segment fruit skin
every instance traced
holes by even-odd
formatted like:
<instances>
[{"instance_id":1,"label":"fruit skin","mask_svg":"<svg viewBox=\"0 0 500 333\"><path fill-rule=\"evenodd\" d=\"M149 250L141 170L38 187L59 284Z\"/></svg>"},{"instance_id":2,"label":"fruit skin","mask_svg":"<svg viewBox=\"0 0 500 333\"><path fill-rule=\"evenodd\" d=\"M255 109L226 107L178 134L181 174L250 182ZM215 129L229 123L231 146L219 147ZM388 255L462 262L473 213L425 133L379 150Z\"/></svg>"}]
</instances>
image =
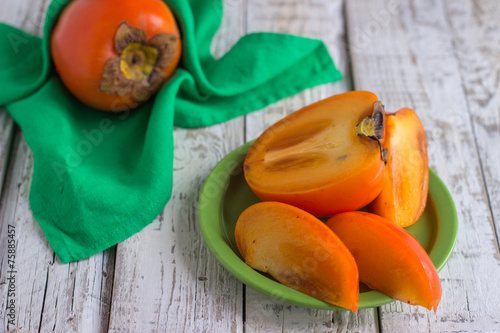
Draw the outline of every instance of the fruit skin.
<instances>
[{"instance_id":1,"label":"fruit skin","mask_svg":"<svg viewBox=\"0 0 500 333\"><path fill-rule=\"evenodd\" d=\"M119 56L114 48L114 40L116 32L121 23L126 22L130 25L142 29L149 38L161 32L172 33L177 36L177 49L174 59L171 64L164 69L167 78L173 74L179 61L181 52L181 45L180 36L175 19L169 8L160 0L76 0L69 3L63 11L51 34L51 52L56 69L65 85L72 94L84 103L94 108L107 111L122 111L131 109L141 104L129 96L120 96L99 91L99 87L106 62L112 58Z\"/></svg>"},{"instance_id":2,"label":"fruit skin","mask_svg":"<svg viewBox=\"0 0 500 333\"><path fill-rule=\"evenodd\" d=\"M257 270L268 273L283 284L309 295L329 303L349 309L356 313L359 300L359 286L358 271L353 257L336 235L322 222L311 214L292 206L277 202L262 202L249 207L241 214L236 224L235 233L236 242L239 250L248 265Z\"/></svg>"},{"instance_id":3,"label":"fruit skin","mask_svg":"<svg viewBox=\"0 0 500 333\"><path fill-rule=\"evenodd\" d=\"M329 216L340 212L356 210L368 204L381 192L385 166L381 156L378 142L357 134L356 125L373 112L373 105L378 99L373 93L362 91L355 91L333 96L308 106L289 115L267 129L254 143L248 153L244 163L245 179L255 194L263 201L277 201L287 203L307 211L315 216Z\"/></svg>"},{"instance_id":4,"label":"fruit skin","mask_svg":"<svg viewBox=\"0 0 500 333\"><path fill-rule=\"evenodd\" d=\"M326 223L342 241L347 247L355 258L359 272L360 281L372 288L400 301L413 305L421 305L429 310L433 308L436 312L441 297L442 291L439 277L435 268L427 253L416 239L404 229L384 218L370 213L357 211L338 214L330 218Z\"/></svg>"},{"instance_id":5,"label":"fruit skin","mask_svg":"<svg viewBox=\"0 0 500 333\"><path fill-rule=\"evenodd\" d=\"M386 218L405 228L416 222L424 211L427 201L429 177L427 147L424 129L416 113L412 109L405 108L386 116L385 137L383 147L388 149L388 157L382 191L369 206L369 211Z\"/></svg>"}]
</instances>

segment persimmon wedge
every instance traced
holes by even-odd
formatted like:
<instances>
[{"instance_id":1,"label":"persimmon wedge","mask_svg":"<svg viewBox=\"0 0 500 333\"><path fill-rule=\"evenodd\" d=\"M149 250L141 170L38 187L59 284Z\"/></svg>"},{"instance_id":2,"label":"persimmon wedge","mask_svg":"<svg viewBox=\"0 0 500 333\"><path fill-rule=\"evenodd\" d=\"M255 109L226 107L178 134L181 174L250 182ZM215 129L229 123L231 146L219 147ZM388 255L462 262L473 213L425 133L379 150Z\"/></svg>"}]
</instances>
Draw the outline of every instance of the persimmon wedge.
<instances>
[{"instance_id":1,"label":"persimmon wedge","mask_svg":"<svg viewBox=\"0 0 500 333\"><path fill-rule=\"evenodd\" d=\"M442 291L439 277L435 268L427 253L416 239L405 230L387 219L371 213L357 211L338 214L330 218L326 223L342 241L354 257L358 267L360 281L371 287L393 298L412 305L419 305L435 311L440 301Z\"/></svg>"},{"instance_id":2,"label":"persimmon wedge","mask_svg":"<svg viewBox=\"0 0 500 333\"><path fill-rule=\"evenodd\" d=\"M386 119L385 136L383 145L388 151L388 161L385 171L385 176L381 192L369 207L369 211L384 217L403 227L406 227L416 222L423 212L427 201L429 177L427 147L424 129L416 113L412 109L404 108L395 113L387 114Z\"/></svg>"},{"instance_id":3,"label":"persimmon wedge","mask_svg":"<svg viewBox=\"0 0 500 333\"><path fill-rule=\"evenodd\" d=\"M244 162L245 178L250 187L261 200L284 202L303 209L316 216L329 216L335 213L359 209L373 200L381 191L385 168L380 142L384 133L384 112L381 104L373 93L362 91L355 91L333 96L308 106L289 115L267 129L252 145Z\"/></svg>"},{"instance_id":4,"label":"persimmon wedge","mask_svg":"<svg viewBox=\"0 0 500 333\"><path fill-rule=\"evenodd\" d=\"M358 272L354 258L337 236L321 221L312 215L298 208L280 202L261 202L249 207L240 215L235 228L235 237L238 248L246 263L253 268L271 275L282 284L321 300L357 312L359 297L359 285Z\"/></svg>"}]
</instances>

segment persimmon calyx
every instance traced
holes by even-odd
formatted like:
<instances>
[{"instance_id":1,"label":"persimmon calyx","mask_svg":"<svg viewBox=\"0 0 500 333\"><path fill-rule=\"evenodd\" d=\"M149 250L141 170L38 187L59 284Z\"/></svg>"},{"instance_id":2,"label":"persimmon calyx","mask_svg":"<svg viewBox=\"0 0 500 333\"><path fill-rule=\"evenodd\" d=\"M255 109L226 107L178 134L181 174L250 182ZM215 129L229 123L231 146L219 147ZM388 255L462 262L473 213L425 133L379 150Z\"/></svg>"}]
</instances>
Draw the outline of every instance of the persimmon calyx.
<instances>
[{"instance_id":1,"label":"persimmon calyx","mask_svg":"<svg viewBox=\"0 0 500 333\"><path fill-rule=\"evenodd\" d=\"M177 38L174 34L168 33L159 33L154 36L148 41L146 33L142 30L138 28L130 26L125 22L120 24L115 36L114 45L118 56L110 59L106 64L104 68L99 90L109 94L116 94L120 96L131 95L137 101L142 101L146 100L153 94L159 90L166 77L163 69L170 65L174 58L177 47Z\"/></svg>"},{"instance_id":2,"label":"persimmon calyx","mask_svg":"<svg viewBox=\"0 0 500 333\"><path fill-rule=\"evenodd\" d=\"M388 153L386 148L383 148L382 144L380 140L384 138L385 124L385 113L383 105L380 101L373 102L373 110L372 115L364 118L361 122L356 125L356 131L359 136L363 136L378 142L380 148L381 156L382 160L387 163Z\"/></svg>"}]
</instances>

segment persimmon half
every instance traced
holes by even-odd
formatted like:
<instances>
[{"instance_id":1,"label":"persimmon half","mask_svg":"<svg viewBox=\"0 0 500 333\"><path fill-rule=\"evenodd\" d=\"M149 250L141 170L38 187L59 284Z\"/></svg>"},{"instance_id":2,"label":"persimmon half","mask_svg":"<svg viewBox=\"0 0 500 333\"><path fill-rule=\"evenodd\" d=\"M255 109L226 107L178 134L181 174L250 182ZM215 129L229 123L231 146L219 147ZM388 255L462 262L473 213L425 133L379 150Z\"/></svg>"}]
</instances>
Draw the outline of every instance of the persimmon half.
<instances>
[{"instance_id":1,"label":"persimmon half","mask_svg":"<svg viewBox=\"0 0 500 333\"><path fill-rule=\"evenodd\" d=\"M279 201L301 208L316 216L328 216L340 212L356 210L370 203L381 191L385 168L384 157L380 141L384 133L384 113L382 105L374 94L366 91L354 91L333 96L303 108L289 115L270 127L259 136L251 147L244 162L244 171L246 180L253 192L263 201Z\"/></svg>"},{"instance_id":2,"label":"persimmon half","mask_svg":"<svg viewBox=\"0 0 500 333\"><path fill-rule=\"evenodd\" d=\"M61 14L51 34L51 54L57 71L68 90L82 102L94 108L106 111L122 111L132 109L143 103L156 93L168 78L172 76L179 62L181 51L181 41L179 31L173 14L162 0L75 0L67 5Z\"/></svg>"},{"instance_id":3,"label":"persimmon half","mask_svg":"<svg viewBox=\"0 0 500 333\"><path fill-rule=\"evenodd\" d=\"M238 248L246 263L253 268L271 275L282 284L321 300L356 312L359 300L359 283L358 272L354 258L343 243L322 221L310 214L298 208L280 202L261 202L246 209L239 217L235 229L235 237Z\"/></svg>"},{"instance_id":4,"label":"persimmon half","mask_svg":"<svg viewBox=\"0 0 500 333\"><path fill-rule=\"evenodd\" d=\"M441 298L442 290L438 274L430 258L419 242L408 232L387 219L371 213L357 211L338 214L330 218L326 223L347 247L355 259L359 272L359 280L371 288L378 290L391 297L406 303L436 310Z\"/></svg>"},{"instance_id":5,"label":"persimmon half","mask_svg":"<svg viewBox=\"0 0 500 333\"><path fill-rule=\"evenodd\" d=\"M387 114L386 118L385 137L383 146L388 150L388 157L382 191L369 206L370 212L384 217L403 227L409 226L417 221L423 212L427 203L429 176L427 146L424 129L416 113L407 107L396 112Z\"/></svg>"}]
</instances>

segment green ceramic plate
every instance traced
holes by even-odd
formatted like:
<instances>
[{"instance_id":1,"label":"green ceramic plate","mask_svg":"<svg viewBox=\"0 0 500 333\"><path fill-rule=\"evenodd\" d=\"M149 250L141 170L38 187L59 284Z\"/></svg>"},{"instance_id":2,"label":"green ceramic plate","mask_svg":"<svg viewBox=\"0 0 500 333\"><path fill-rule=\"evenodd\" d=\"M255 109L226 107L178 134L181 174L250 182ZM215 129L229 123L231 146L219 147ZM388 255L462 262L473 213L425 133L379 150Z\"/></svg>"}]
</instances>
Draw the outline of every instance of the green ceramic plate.
<instances>
[{"instance_id":1,"label":"green ceramic plate","mask_svg":"<svg viewBox=\"0 0 500 333\"><path fill-rule=\"evenodd\" d=\"M260 201L254 194L246 183L242 168L243 161L252 143L248 142L226 156L212 171L206 180L200 194L199 203L199 221L202 234L207 245L216 258L228 271L245 284L263 293L289 303L311 308L333 310L345 310L296 291L279 283L267 275L262 274L246 265L242 259L236 246L234 234L235 224L242 211L251 205ZM456 239L458 226L456 209L452 198L444 184L434 172L430 169L429 193L427 207L419 220L407 229L425 248L438 271L442 269L452 252ZM394 301L393 299L377 291L370 290L364 286L360 286L359 309L375 307Z\"/></svg>"}]
</instances>

